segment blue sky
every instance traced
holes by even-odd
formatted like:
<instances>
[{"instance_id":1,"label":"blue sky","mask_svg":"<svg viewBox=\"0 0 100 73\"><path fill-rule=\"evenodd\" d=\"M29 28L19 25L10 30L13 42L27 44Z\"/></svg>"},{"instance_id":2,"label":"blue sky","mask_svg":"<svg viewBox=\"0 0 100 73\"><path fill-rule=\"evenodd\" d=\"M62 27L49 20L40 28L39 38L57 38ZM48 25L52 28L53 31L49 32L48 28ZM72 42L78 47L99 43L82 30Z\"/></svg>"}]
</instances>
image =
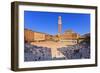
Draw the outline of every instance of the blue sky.
<instances>
[{"instance_id":1,"label":"blue sky","mask_svg":"<svg viewBox=\"0 0 100 73\"><path fill-rule=\"evenodd\" d=\"M83 34L90 32L90 14L85 14L81 13L83 14L79 13L81 14L77 13L65 13L51 12L46 12L32 11L24 11L24 28L26 28L34 31L47 33L53 35L57 34L58 32L58 16L62 16L62 33L65 33L63 32L69 29L73 30L73 31L82 35Z\"/></svg>"}]
</instances>

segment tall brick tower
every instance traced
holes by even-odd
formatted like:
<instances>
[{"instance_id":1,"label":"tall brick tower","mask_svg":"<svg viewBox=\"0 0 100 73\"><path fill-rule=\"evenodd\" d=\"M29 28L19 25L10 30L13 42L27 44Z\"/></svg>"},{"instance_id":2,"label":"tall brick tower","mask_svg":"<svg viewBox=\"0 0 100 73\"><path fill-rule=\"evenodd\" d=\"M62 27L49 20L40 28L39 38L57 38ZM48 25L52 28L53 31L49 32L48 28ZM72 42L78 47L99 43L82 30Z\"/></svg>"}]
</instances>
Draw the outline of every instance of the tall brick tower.
<instances>
[{"instance_id":1,"label":"tall brick tower","mask_svg":"<svg viewBox=\"0 0 100 73\"><path fill-rule=\"evenodd\" d=\"M62 28L61 30L62 27L62 21L61 16L58 16L58 34L62 34L61 33Z\"/></svg>"},{"instance_id":2,"label":"tall brick tower","mask_svg":"<svg viewBox=\"0 0 100 73\"><path fill-rule=\"evenodd\" d=\"M62 24L62 20L61 16L58 16L58 40L60 41L61 40L61 36Z\"/></svg>"}]
</instances>

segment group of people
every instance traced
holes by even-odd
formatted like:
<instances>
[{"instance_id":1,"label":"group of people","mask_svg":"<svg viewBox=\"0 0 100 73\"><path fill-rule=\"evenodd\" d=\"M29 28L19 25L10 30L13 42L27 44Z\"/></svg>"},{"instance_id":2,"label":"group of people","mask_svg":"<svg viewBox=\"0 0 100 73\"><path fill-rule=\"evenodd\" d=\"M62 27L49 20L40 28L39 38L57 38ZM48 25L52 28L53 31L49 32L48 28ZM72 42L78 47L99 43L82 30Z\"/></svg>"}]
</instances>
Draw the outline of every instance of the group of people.
<instances>
[{"instance_id":1,"label":"group of people","mask_svg":"<svg viewBox=\"0 0 100 73\"><path fill-rule=\"evenodd\" d=\"M38 46L29 44L25 44L24 49L24 61L37 61L48 60L52 59L51 53L51 49L50 48Z\"/></svg>"},{"instance_id":2,"label":"group of people","mask_svg":"<svg viewBox=\"0 0 100 73\"><path fill-rule=\"evenodd\" d=\"M67 59L89 59L90 57L90 45L84 42L78 44L71 46L70 46L59 48L58 49L65 57Z\"/></svg>"},{"instance_id":3,"label":"group of people","mask_svg":"<svg viewBox=\"0 0 100 73\"><path fill-rule=\"evenodd\" d=\"M41 61L48 60L52 60L51 48L44 47L40 46L33 45L26 43L25 42L24 49L24 61ZM57 48L58 50L59 51L65 56L64 59L67 59L65 60L70 59L89 59L90 57L90 44L88 44L84 42L74 45L64 47L60 48Z\"/></svg>"}]
</instances>

